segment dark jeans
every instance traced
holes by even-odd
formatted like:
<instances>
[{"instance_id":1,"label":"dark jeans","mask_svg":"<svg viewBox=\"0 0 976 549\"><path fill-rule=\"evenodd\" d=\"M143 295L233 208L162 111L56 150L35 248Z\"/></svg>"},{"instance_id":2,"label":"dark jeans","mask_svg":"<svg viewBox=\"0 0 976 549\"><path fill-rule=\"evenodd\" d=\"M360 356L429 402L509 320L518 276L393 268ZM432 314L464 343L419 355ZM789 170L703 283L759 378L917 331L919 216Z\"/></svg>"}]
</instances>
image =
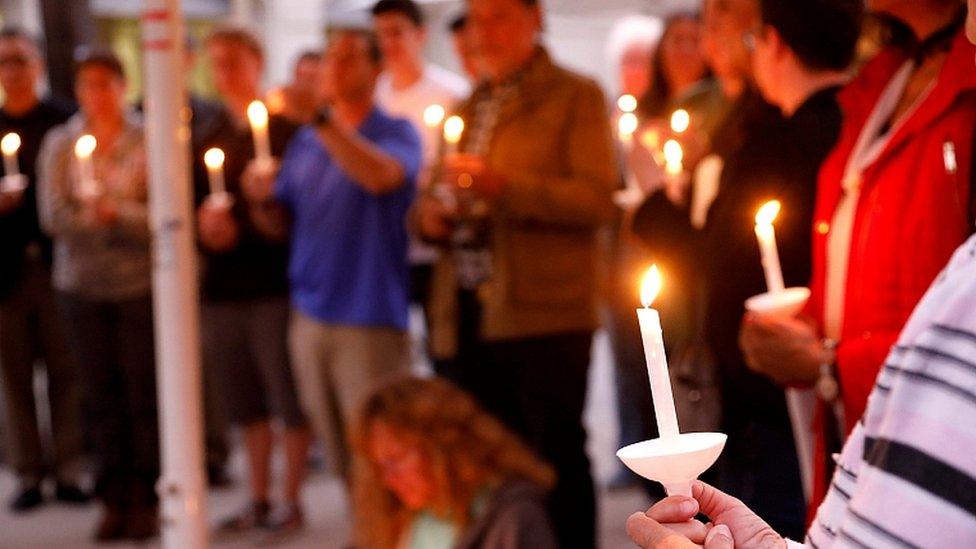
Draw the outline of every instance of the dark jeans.
<instances>
[{"instance_id":1,"label":"dark jeans","mask_svg":"<svg viewBox=\"0 0 976 549\"><path fill-rule=\"evenodd\" d=\"M91 301L77 296L61 294L74 348L79 355L80 367L87 392L96 463L96 493L107 506L117 508L135 508L155 505L156 497L154 487L159 474L159 451L154 354L153 325L151 298L147 296L118 302Z\"/></svg>"},{"instance_id":2,"label":"dark jeans","mask_svg":"<svg viewBox=\"0 0 976 549\"><path fill-rule=\"evenodd\" d=\"M12 464L24 485L36 484L51 474L63 482L78 483L84 435L81 423L82 397L76 363L68 345L63 319L56 306L50 283L50 270L41 260L29 259L23 265L20 278L11 292L0 304L0 368ZM38 419L33 384L35 368L42 361L47 375L48 401L51 424L51 454L46 461Z\"/></svg>"},{"instance_id":3,"label":"dark jeans","mask_svg":"<svg viewBox=\"0 0 976 549\"><path fill-rule=\"evenodd\" d=\"M474 294L462 293L459 355L450 377L517 433L556 470L558 481L550 497L550 516L561 546L567 548L590 548L595 546L595 494L589 459L585 451L586 435L582 422L587 387L592 333L584 332L497 342L481 341L478 329L480 314Z\"/></svg>"}]
</instances>

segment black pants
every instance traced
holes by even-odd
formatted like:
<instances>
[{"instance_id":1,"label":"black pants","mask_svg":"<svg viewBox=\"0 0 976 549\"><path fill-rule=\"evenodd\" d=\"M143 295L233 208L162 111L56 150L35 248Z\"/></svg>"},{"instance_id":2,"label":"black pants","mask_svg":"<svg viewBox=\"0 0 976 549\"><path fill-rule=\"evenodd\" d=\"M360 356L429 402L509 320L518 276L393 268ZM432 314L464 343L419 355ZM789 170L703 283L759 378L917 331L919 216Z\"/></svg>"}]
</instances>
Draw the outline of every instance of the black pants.
<instances>
[{"instance_id":1,"label":"black pants","mask_svg":"<svg viewBox=\"0 0 976 549\"><path fill-rule=\"evenodd\" d=\"M498 342L485 342L480 339L477 328L479 315L474 294L462 293L460 344L458 359L451 369L451 379L472 394L489 410L516 432L542 457L554 467L558 476L557 484L550 497L550 515L562 548L595 548L595 494L589 459L585 450L586 434L582 421L587 386L592 332L583 332Z\"/></svg>"},{"instance_id":2,"label":"black pants","mask_svg":"<svg viewBox=\"0 0 976 549\"><path fill-rule=\"evenodd\" d=\"M71 340L79 357L81 376L85 383L97 466L96 479L96 493L108 507L119 508L149 507L155 505L156 497L154 486L159 474L159 451L152 309L150 296L117 302L92 301L75 296L61 295Z\"/></svg>"}]
</instances>

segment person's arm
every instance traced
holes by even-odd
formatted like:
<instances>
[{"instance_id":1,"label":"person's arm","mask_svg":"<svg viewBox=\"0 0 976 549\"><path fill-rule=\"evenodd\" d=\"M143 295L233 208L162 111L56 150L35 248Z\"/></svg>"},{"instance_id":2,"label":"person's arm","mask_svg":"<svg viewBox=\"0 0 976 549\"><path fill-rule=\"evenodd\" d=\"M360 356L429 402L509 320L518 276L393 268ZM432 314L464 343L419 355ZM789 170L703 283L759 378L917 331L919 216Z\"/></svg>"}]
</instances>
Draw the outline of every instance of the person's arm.
<instances>
[{"instance_id":1,"label":"person's arm","mask_svg":"<svg viewBox=\"0 0 976 549\"><path fill-rule=\"evenodd\" d=\"M249 219L254 228L260 236L271 242L283 242L288 240L291 223L291 219L286 208L282 205L272 200L248 205Z\"/></svg>"},{"instance_id":2,"label":"person's arm","mask_svg":"<svg viewBox=\"0 0 976 549\"><path fill-rule=\"evenodd\" d=\"M569 166L565 174L537 173L508 174L499 199L499 206L515 219L560 225L593 227L610 222L615 214L615 206L612 198L618 182L617 165L609 119L605 111L603 94L594 84L583 87L571 112L564 154ZM556 141L552 146L560 146Z\"/></svg>"},{"instance_id":3,"label":"person's arm","mask_svg":"<svg viewBox=\"0 0 976 549\"><path fill-rule=\"evenodd\" d=\"M112 228L116 233L126 238L148 243L152 235L149 225L149 216L147 200L125 198L127 199L116 199L112 201L116 216ZM147 169L144 153L144 149L140 145L139 150L130 153L134 157L125 159L129 164L122 177L128 177L134 180L128 184L135 186L146 187Z\"/></svg>"},{"instance_id":4,"label":"person's arm","mask_svg":"<svg viewBox=\"0 0 976 549\"><path fill-rule=\"evenodd\" d=\"M316 134L329 152L333 160L346 175L370 193L376 195L385 194L398 190L407 180L407 170L395 156L387 152L379 145L371 142L363 137L354 129L348 128L333 119L327 123L316 126Z\"/></svg>"}]
</instances>

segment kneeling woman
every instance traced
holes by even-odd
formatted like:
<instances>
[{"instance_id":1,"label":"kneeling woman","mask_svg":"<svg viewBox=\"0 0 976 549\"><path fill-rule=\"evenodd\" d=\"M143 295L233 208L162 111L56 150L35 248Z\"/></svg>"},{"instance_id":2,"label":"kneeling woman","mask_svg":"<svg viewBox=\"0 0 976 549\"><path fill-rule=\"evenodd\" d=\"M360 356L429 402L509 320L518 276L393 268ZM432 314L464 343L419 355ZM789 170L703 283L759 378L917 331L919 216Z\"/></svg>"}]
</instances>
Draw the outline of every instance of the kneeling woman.
<instances>
[{"instance_id":1,"label":"kneeling woman","mask_svg":"<svg viewBox=\"0 0 976 549\"><path fill-rule=\"evenodd\" d=\"M354 481L358 541L365 547L411 549L415 548L502 549L531 548L546 549L557 545L545 509L546 491L554 483L554 473L498 421L479 407L471 397L444 380L405 378L379 388L365 400L353 438L357 458Z\"/></svg>"}]
</instances>

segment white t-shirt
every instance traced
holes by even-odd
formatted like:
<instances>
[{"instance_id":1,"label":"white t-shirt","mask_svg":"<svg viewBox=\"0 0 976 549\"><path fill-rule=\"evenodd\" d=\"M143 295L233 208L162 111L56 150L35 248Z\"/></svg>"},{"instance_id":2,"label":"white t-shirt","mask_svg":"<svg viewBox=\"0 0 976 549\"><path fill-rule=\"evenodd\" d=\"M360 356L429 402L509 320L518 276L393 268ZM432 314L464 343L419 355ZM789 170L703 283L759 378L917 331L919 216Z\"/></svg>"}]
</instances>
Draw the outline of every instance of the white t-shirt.
<instances>
[{"instance_id":1,"label":"white t-shirt","mask_svg":"<svg viewBox=\"0 0 976 549\"><path fill-rule=\"evenodd\" d=\"M439 128L429 128L424 124L423 115L426 108L434 104L442 105L449 114L455 106L470 94L470 85L464 78L436 65L428 63L425 67L422 77L414 84L408 88L395 91L389 74L383 73L376 84L376 102L389 114L409 120L416 128L421 137L424 161L418 184L422 186L428 182L427 172L437 155L441 137ZM409 254L411 264L430 264L437 260L437 250L423 243L413 237L410 247Z\"/></svg>"}]
</instances>

